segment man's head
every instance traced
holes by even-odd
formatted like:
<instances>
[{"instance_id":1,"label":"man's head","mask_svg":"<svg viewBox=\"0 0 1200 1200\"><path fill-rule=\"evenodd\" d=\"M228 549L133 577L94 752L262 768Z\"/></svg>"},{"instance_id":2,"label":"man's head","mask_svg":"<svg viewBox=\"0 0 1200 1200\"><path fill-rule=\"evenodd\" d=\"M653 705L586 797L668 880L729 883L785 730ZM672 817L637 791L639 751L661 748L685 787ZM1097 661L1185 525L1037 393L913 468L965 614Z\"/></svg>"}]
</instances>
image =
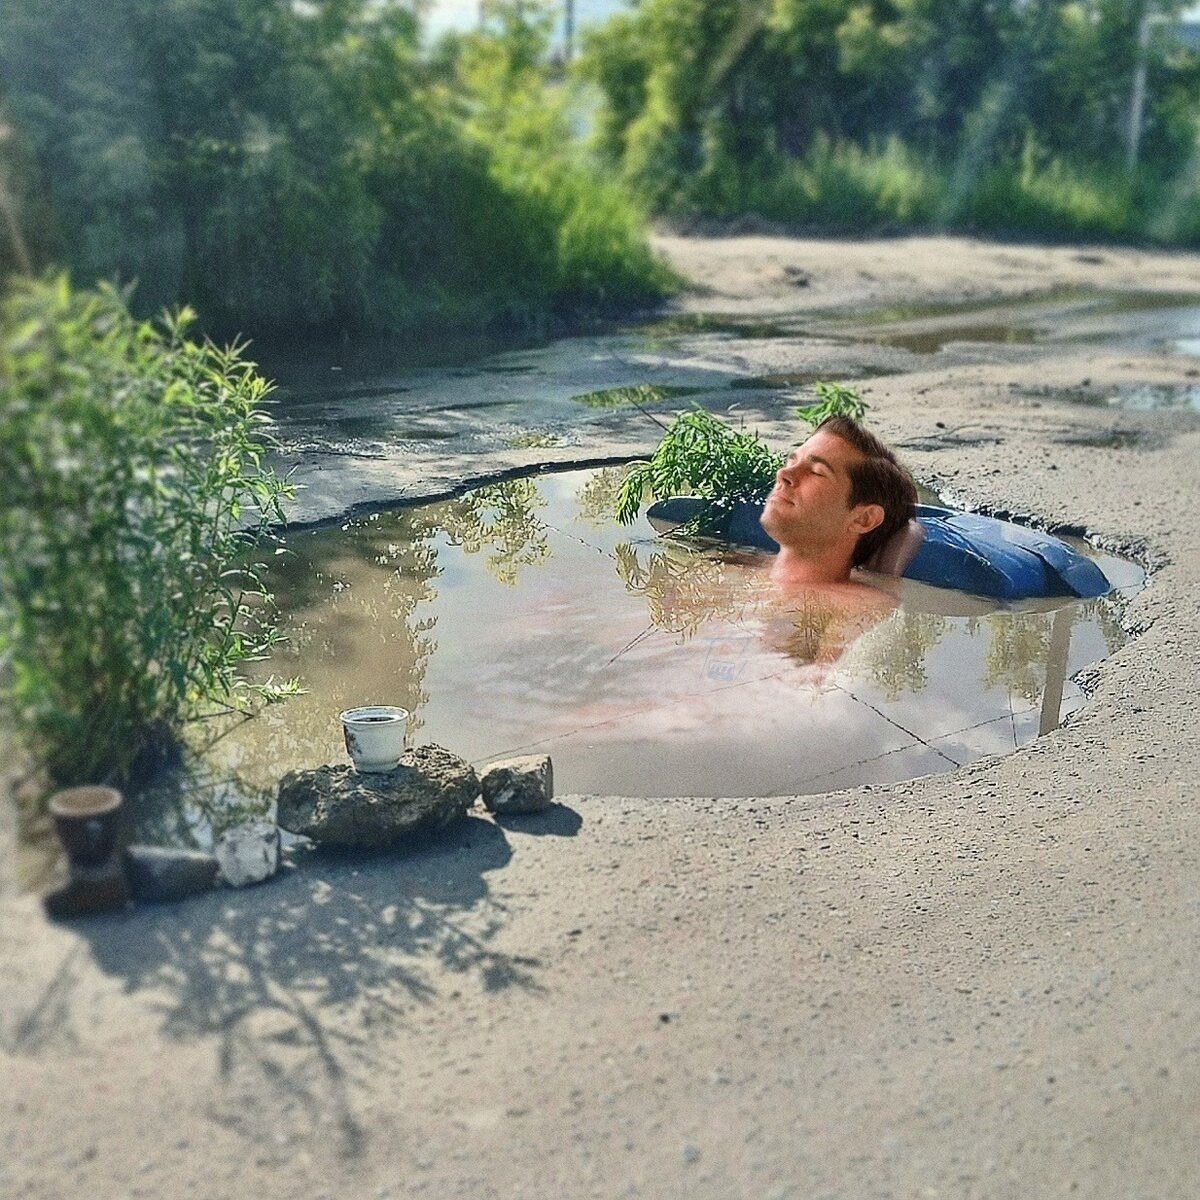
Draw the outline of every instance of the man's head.
<instances>
[{"instance_id":1,"label":"man's head","mask_svg":"<svg viewBox=\"0 0 1200 1200\"><path fill-rule=\"evenodd\" d=\"M912 479L887 446L851 418L837 417L824 421L802 445L797 447L777 474L776 485L766 503L761 520L764 529L782 546L804 556L836 556L846 550L853 566L862 564L914 516L916 490Z\"/></svg>"}]
</instances>

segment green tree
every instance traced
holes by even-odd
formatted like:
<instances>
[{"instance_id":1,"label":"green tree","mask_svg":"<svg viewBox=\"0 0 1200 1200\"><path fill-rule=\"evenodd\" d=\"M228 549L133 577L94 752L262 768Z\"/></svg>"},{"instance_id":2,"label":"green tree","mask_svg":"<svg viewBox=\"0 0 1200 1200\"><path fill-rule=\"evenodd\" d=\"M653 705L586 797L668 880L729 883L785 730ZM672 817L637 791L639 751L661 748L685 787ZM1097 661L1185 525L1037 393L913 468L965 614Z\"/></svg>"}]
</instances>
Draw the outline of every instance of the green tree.
<instances>
[{"instance_id":1,"label":"green tree","mask_svg":"<svg viewBox=\"0 0 1200 1200\"><path fill-rule=\"evenodd\" d=\"M1016 205L1018 222L1057 221L1064 231L1129 232L1167 178L1180 178L1194 155L1200 106L1200 59L1171 36L1182 4L1097 0L649 0L591 36L580 68L604 95L596 141L656 207L729 213L754 209L775 216L849 226L891 219L995 224ZM1146 14L1159 18L1146 53L1147 97L1142 143L1146 171L1112 188L1113 167L1123 166L1142 21ZM1095 219L1085 212L1089 203L1108 210Z\"/></svg>"},{"instance_id":2,"label":"green tree","mask_svg":"<svg viewBox=\"0 0 1200 1200\"><path fill-rule=\"evenodd\" d=\"M495 321L542 323L555 311L660 295L667 278L647 248L643 215L621 186L588 166L572 146L566 111L546 86L544 35L515 7L497 28L430 57L422 50L415 10L394 0L320 0L294 5L271 0L123 0L97 6L78 0L11 0L0 14L0 124L18 130L31 169L5 189L11 194L33 192L49 227L48 254L85 283L101 278L139 281L135 300L143 313L186 300L198 309L209 331L282 337L313 329L406 331L443 321L476 327ZM0 168L23 165L0 152Z\"/></svg>"}]
</instances>

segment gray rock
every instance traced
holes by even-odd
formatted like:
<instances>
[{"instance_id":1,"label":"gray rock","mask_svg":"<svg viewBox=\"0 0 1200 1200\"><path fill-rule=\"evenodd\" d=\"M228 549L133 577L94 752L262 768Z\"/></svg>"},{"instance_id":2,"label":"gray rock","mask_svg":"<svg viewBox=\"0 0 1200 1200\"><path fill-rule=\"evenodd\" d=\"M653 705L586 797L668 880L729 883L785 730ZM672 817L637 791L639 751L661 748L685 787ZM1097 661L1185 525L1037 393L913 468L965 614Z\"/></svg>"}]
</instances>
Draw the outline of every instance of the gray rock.
<instances>
[{"instance_id":1,"label":"gray rock","mask_svg":"<svg viewBox=\"0 0 1200 1200\"><path fill-rule=\"evenodd\" d=\"M290 772L279 784L277 820L282 828L324 844L364 848L386 845L414 831L439 827L464 815L480 793L478 776L467 762L436 745L423 745L406 751L396 771L362 774L347 765L324 766L314 770Z\"/></svg>"},{"instance_id":2,"label":"gray rock","mask_svg":"<svg viewBox=\"0 0 1200 1200\"><path fill-rule=\"evenodd\" d=\"M219 865L215 856L194 850L136 845L128 848L124 854L124 865L133 898L138 901L161 902L178 900L210 890L216 885Z\"/></svg>"},{"instance_id":3,"label":"gray rock","mask_svg":"<svg viewBox=\"0 0 1200 1200\"><path fill-rule=\"evenodd\" d=\"M214 850L223 880L232 887L238 888L261 882L273 876L278 869L280 846L279 828L274 822L264 819L255 819L229 829L217 840Z\"/></svg>"},{"instance_id":4,"label":"gray rock","mask_svg":"<svg viewBox=\"0 0 1200 1200\"><path fill-rule=\"evenodd\" d=\"M544 811L550 807L553 799L553 771L550 757L543 755L528 755L501 760L491 764L483 772L481 784L484 803L489 810L501 815L530 814Z\"/></svg>"}]
</instances>

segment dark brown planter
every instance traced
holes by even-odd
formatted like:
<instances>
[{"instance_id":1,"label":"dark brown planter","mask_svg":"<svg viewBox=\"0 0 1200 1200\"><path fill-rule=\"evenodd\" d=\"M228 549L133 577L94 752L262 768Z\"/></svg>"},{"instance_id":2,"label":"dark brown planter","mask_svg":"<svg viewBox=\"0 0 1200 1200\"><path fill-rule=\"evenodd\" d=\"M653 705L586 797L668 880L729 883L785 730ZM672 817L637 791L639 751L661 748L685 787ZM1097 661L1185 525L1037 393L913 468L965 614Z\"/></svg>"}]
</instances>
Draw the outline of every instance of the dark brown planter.
<instances>
[{"instance_id":1,"label":"dark brown planter","mask_svg":"<svg viewBox=\"0 0 1200 1200\"><path fill-rule=\"evenodd\" d=\"M100 867L113 858L119 826L122 795L115 788L100 786L80 786L59 791L50 797L48 807L54 819L58 835L67 853L72 870Z\"/></svg>"}]
</instances>

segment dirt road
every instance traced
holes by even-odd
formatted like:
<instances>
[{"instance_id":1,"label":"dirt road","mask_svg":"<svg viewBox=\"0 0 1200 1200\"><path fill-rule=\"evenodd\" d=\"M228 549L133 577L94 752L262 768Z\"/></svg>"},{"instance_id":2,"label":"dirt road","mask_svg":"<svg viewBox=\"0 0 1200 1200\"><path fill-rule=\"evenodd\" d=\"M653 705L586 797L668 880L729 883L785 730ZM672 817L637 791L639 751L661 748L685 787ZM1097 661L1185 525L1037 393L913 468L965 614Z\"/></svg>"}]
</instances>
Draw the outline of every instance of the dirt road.
<instances>
[{"instance_id":1,"label":"dirt road","mask_svg":"<svg viewBox=\"0 0 1200 1200\"><path fill-rule=\"evenodd\" d=\"M1022 296L1061 305L1084 293L1200 291L1200 257L1123 250L1002 246L950 239L868 242L661 238L663 251L705 289L679 302L684 312L811 320L806 337L846 338L866 307L888 326L899 371L864 381L878 430L899 444L918 477L956 498L1073 527L1138 555L1154 574L1128 611L1138 636L1088 675L1089 703L1066 725L1019 753L896 786L787 800L564 798L552 817L498 824L476 816L457 835L393 858L312 862L269 886L55 928L32 895L0 898L0 1194L16 1197L517 1197L784 1198L1078 1197L1189 1200L1200 1192L1200 725L1194 710L1200 659L1200 416L1190 408L1126 408L1154 384L1186 396L1200 365L1167 302L1045 318L982 302ZM729 338L709 347L710 358L744 374L802 368L805 350L782 339ZM476 461L475 470L624 452L649 436L597 425L584 446ZM1036 337L962 336L962 322L1035 330ZM788 436L787 401L757 413L768 433ZM970 300L970 313L914 304ZM912 336L950 331L937 350Z\"/></svg>"}]
</instances>

